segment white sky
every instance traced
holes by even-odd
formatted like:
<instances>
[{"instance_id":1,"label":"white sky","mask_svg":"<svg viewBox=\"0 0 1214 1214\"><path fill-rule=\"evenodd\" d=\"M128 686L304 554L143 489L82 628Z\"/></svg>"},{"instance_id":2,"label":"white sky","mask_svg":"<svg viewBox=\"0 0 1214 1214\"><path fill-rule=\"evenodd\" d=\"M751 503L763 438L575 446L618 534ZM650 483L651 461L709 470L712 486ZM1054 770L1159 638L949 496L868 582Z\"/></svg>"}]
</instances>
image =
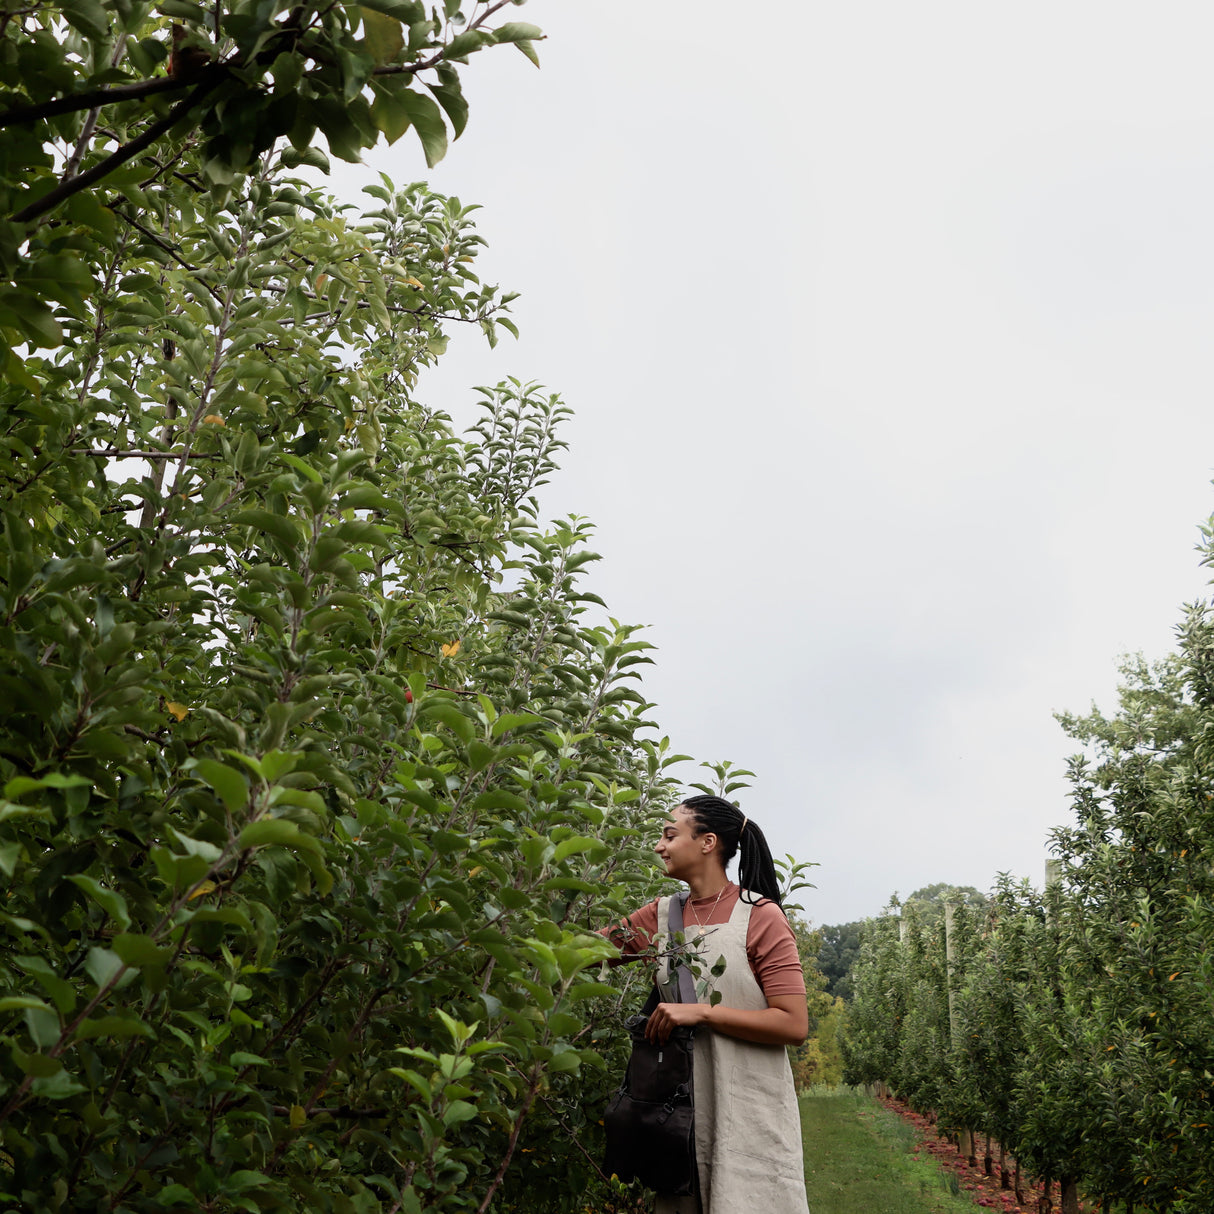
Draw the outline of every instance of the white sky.
<instances>
[{"instance_id":1,"label":"white sky","mask_svg":"<svg viewBox=\"0 0 1214 1214\"><path fill-rule=\"evenodd\" d=\"M484 204L482 277L523 293L514 310L523 335L490 353L469 334L422 387L430 402L468 420L472 385L512 376L543 381L575 408L561 474L542 492L548 514L590 516L603 558L588 580L619 619L646 624L659 651L645 687L676 749L755 770L742 807L766 829L774 851L821 862L805 913L832 924L878 913L890 895L941 880L987 888L1001 869L1041 882L1048 830L1069 817L1063 761L1072 748L1050 713L1112 705L1120 652L1165 653L1182 603L1207 593L1197 527L1214 509L1211 325L1214 320L1214 9L1207 4L788 2L758 8L716 1L597 4L536 0L515 15L545 27L540 73L508 46L474 56L464 76L472 118L445 162L429 174L411 132L367 166ZM334 184L350 198L370 175L342 165Z\"/></svg>"}]
</instances>

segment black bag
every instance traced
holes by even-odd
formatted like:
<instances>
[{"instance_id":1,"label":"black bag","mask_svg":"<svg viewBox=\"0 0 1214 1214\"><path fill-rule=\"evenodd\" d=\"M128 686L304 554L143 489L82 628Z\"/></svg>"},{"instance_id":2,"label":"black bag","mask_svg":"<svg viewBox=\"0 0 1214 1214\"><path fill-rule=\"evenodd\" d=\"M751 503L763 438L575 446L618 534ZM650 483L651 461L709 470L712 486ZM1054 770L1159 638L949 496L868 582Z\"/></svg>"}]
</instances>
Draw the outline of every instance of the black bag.
<instances>
[{"instance_id":1,"label":"black bag","mask_svg":"<svg viewBox=\"0 0 1214 1214\"><path fill-rule=\"evenodd\" d=\"M656 984L639 1014L625 1022L632 1039L632 1050L624 1080L609 1102L604 1119L606 1137L605 1172L627 1183L635 1179L658 1193L678 1196L695 1194L698 1188L694 1133L693 1075L694 1027L676 1027L661 1046L644 1038L645 1023L661 998ZM687 967L678 966L679 1002L695 1002L694 987ZM682 898L671 898L668 917L670 933L683 931Z\"/></svg>"}]
</instances>

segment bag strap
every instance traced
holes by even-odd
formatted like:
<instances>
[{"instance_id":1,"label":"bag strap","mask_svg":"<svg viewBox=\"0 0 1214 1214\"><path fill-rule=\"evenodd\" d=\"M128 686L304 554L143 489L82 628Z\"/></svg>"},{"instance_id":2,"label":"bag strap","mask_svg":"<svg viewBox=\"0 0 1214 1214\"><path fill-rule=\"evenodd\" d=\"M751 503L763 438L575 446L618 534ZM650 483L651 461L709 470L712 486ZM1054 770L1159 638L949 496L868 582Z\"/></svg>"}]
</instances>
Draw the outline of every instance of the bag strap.
<instances>
[{"instance_id":1,"label":"bag strap","mask_svg":"<svg viewBox=\"0 0 1214 1214\"><path fill-rule=\"evenodd\" d=\"M690 893L685 893L670 898L668 909L668 929L671 935L683 932L684 926L683 913L684 905ZM692 976L687 966L676 963L678 1002L693 1003L697 1002Z\"/></svg>"}]
</instances>

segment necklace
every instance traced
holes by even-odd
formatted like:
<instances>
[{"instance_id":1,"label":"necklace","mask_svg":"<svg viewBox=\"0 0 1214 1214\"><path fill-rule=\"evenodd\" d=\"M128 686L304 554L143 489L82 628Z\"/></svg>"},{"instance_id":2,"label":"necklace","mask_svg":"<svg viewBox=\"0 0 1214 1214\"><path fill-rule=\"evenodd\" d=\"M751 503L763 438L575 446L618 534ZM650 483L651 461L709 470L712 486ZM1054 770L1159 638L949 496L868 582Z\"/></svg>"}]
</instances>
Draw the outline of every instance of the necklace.
<instances>
[{"instance_id":1,"label":"necklace","mask_svg":"<svg viewBox=\"0 0 1214 1214\"><path fill-rule=\"evenodd\" d=\"M695 908L690 898L688 899L688 908L697 927L701 927L705 926ZM718 894L709 911L710 920L717 907L725 890L728 886L728 881L721 889Z\"/></svg>"}]
</instances>

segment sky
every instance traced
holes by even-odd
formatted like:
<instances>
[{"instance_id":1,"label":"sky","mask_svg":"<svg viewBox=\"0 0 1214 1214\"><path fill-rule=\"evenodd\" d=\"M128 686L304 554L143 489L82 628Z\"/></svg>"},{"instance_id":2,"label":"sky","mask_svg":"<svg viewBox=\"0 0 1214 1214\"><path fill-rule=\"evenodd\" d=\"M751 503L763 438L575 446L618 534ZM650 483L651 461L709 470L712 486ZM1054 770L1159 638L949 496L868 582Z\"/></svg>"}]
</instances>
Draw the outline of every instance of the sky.
<instances>
[{"instance_id":1,"label":"sky","mask_svg":"<svg viewBox=\"0 0 1214 1214\"><path fill-rule=\"evenodd\" d=\"M465 425L474 417L472 386L513 376L544 383L574 409L560 471L540 493L547 515L591 518L601 556L586 584L658 648L644 688L674 749L757 773L739 799L777 853L819 863L803 914L821 925L878 915L890 897L939 881L989 888L1000 871L1041 884L1051 828L1069 822L1066 739L1052 713L1114 706L1119 654L1168 652L1183 605L1209 593L1198 528L1213 513L1214 95L1208 71L1214 12L1207 4L894 2L587 3L535 0L511 16L542 26L541 71L505 45L474 56L463 75L471 120L445 161L428 172L413 134L333 173L332 187L351 200L380 172L480 203L481 277L521 293L513 312L522 334L491 351L473 334L459 334L418 395Z\"/></svg>"}]
</instances>

